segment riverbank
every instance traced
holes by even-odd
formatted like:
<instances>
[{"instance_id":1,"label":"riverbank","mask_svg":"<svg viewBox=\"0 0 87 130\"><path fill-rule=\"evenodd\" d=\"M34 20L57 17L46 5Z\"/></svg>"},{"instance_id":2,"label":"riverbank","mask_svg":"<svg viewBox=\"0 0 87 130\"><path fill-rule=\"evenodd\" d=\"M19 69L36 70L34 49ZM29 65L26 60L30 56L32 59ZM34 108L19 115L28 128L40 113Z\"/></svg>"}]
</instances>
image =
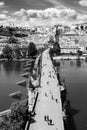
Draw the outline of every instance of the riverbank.
<instances>
[{"instance_id":1,"label":"riverbank","mask_svg":"<svg viewBox=\"0 0 87 130\"><path fill-rule=\"evenodd\" d=\"M85 56L81 56L79 57L75 55L76 56L66 55L59 55L61 56L56 56L52 58L55 60L77 60L78 58L82 60L85 60L87 58ZM12 61L28 61L33 59L26 58L28 59L24 58L21 58L23 59L12 59ZM4 61L8 61L8 59L6 58L2 58L4 59L0 59L0 62Z\"/></svg>"},{"instance_id":2,"label":"riverbank","mask_svg":"<svg viewBox=\"0 0 87 130\"><path fill-rule=\"evenodd\" d=\"M78 59L85 60L87 58L85 56L81 56L79 57L75 55L76 56L66 55L61 55L59 56L53 57L54 60L77 60Z\"/></svg>"},{"instance_id":3,"label":"riverbank","mask_svg":"<svg viewBox=\"0 0 87 130\"><path fill-rule=\"evenodd\" d=\"M28 61L30 59L21 58L23 59L12 59L12 61ZM0 63L2 61L8 61L8 59L6 58L2 58L4 59L0 59Z\"/></svg>"}]
</instances>

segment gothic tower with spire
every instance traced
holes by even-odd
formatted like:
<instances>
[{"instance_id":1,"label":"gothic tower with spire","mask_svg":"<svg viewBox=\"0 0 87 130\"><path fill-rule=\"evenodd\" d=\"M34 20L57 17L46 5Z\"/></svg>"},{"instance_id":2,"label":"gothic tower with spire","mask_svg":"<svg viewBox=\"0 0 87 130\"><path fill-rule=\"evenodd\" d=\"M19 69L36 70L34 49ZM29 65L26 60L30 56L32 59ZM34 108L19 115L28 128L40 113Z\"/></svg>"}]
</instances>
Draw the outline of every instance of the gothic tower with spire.
<instances>
[{"instance_id":1,"label":"gothic tower with spire","mask_svg":"<svg viewBox=\"0 0 87 130\"><path fill-rule=\"evenodd\" d=\"M60 53L60 48L59 41L60 31L58 27L58 24L56 27L55 37L55 41L54 48L56 52L57 55L61 54Z\"/></svg>"},{"instance_id":2,"label":"gothic tower with spire","mask_svg":"<svg viewBox=\"0 0 87 130\"><path fill-rule=\"evenodd\" d=\"M59 41L60 31L57 24L56 29L55 38L55 42L58 42L59 45Z\"/></svg>"}]
</instances>

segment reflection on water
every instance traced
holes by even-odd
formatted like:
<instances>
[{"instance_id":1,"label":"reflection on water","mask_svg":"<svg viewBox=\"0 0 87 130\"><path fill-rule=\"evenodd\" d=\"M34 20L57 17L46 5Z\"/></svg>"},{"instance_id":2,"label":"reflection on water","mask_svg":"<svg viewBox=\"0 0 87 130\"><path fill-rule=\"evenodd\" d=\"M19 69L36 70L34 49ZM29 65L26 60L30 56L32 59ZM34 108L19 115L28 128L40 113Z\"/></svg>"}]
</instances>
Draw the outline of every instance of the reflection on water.
<instances>
[{"instance_id":1,"label":"reflection on water","mask_svg":"<svg viewBox=\"0 0 87 130\"><path fill-rule=\"evenodd\" d=\"M72 116L68 117L67 121L67 125L66 130L78 130L76 128L76 124L74 118L74 116L80 112L79 110L75 109L70 106L70 111L71 115Z\"/></svg>"},{"instance_id":2,"label":"reflection on water","mask_svg":"<svg viewBox=\"0 0 87 130\"><path fill-rule=\"evenodd\" d=\"M79 59L77 59L76 62L77 67L81 67L81 60Z\"/></svg>"},{"instance_id":3,"label":"reflection on water","mask_svg":"<svg viewBox=\"0 0 87 130\"><path fill-rule=\"evenodd\" d=\"M68 116L66 121L64 122L65 130L78 130L76 128L76 124L74 119L74 115L78 114L79 110L73 109L71 106L70 111L71 112L70 116Z\"/></svg>"},{"instance_id":4,"label":"reflection on water","mask_svg":"<svg viewBox=\"0 0 87 130\"><path fill-rule=\"evenodd\" d=\"M73 115L70 119L71 126L70 124L69 129L70 130L87 130L87 100L86 102L87 96L87 62L83 61L79 59L77 60L67 61L61 60L60 62L60 66L58 66L58 69L61 76L65 77L65 80L68 93L67 96L68 100L70 100L71 104L72 110L74 110L74 107L76 111L72 111L77 113Z\"/></svg>"},{"instance_id":5,"label":"reflection on water","mask_svg":"<svg viewBox=\"0 0 87 130\"><path fill-rule=\"evenodd\" d=\"M21 73L22 74L24 62L18 61L17 62L15 61L12 62L12 61L8 62L0 62L0 111L4 110L9 108L10 104L14 101L15 101L15 100L7 96L10 94L16 91L20 90L22 93L23 94L22 99L26 98L26 88L16 85L16 81L17 82L24 79L25 78L20 77Z\"/></svg>"},{"instance_id":6,"label":"reflection on water","mask_svg":"<svg viewBox=\"0 0 87 130\"><path fill-rule=\"evenodd\" d=\"M15 62L9 61L11 62L7 61L9 62L4 62L3 64L3 68L7 74L8 75L9 75L13 72L14 72L17 73L15 72L20 73L21 69L22 71L23 65L22 66L21 62Z\"/></svg>"}]
</instances>

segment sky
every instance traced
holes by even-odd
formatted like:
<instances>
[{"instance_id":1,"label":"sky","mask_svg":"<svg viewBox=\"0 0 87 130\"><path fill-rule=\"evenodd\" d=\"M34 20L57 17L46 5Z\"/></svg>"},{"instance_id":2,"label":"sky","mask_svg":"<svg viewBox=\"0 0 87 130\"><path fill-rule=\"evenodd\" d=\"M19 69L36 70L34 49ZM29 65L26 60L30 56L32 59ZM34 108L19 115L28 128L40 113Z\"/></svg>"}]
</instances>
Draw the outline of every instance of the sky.
<instances>
[{"instance_id":1,"label":"sky","mask_svg":"<svg viewBox=\"0 0 87 130\"><path fill-rule=\"evenodd\" d=\"M86 23L87 21L87 0L0 0L0 25L4 25L19 26L25 26L23 27L32 26L47 25L61 24L68 25L80 23Z\"/></svg>"}]
</instances>

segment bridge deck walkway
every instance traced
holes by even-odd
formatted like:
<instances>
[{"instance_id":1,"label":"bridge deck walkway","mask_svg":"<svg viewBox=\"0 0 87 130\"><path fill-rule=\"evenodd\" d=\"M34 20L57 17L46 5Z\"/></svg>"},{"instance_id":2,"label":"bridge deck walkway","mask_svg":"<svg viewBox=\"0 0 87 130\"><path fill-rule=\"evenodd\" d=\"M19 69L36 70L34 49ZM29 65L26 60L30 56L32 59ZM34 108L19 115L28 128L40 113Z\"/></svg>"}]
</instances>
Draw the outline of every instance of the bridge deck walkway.
<instances>
[{"instance_id":1,"label":"bridge deck walkway","mask_svg":"<svg viewBox=\"0 0 87 130\"><path fill-rule=\"evenodd\" d=\"M30 124L30 126L29 130L64 130L63 120L62 115L62 108L60 94L60 90L58 81L56 75L52 62L49 55L49 49L47 49L42 55L42 64L41 81L41 87L39 90L38 88L39 94L35 109L36 114L34 120L33 118L33 123ZM48 115L49 119L49 120L45 121L45 115L47 117ZM52 121L52 122L50 125L49 123L50 118Z\"/></svg>"}]
</instances>

